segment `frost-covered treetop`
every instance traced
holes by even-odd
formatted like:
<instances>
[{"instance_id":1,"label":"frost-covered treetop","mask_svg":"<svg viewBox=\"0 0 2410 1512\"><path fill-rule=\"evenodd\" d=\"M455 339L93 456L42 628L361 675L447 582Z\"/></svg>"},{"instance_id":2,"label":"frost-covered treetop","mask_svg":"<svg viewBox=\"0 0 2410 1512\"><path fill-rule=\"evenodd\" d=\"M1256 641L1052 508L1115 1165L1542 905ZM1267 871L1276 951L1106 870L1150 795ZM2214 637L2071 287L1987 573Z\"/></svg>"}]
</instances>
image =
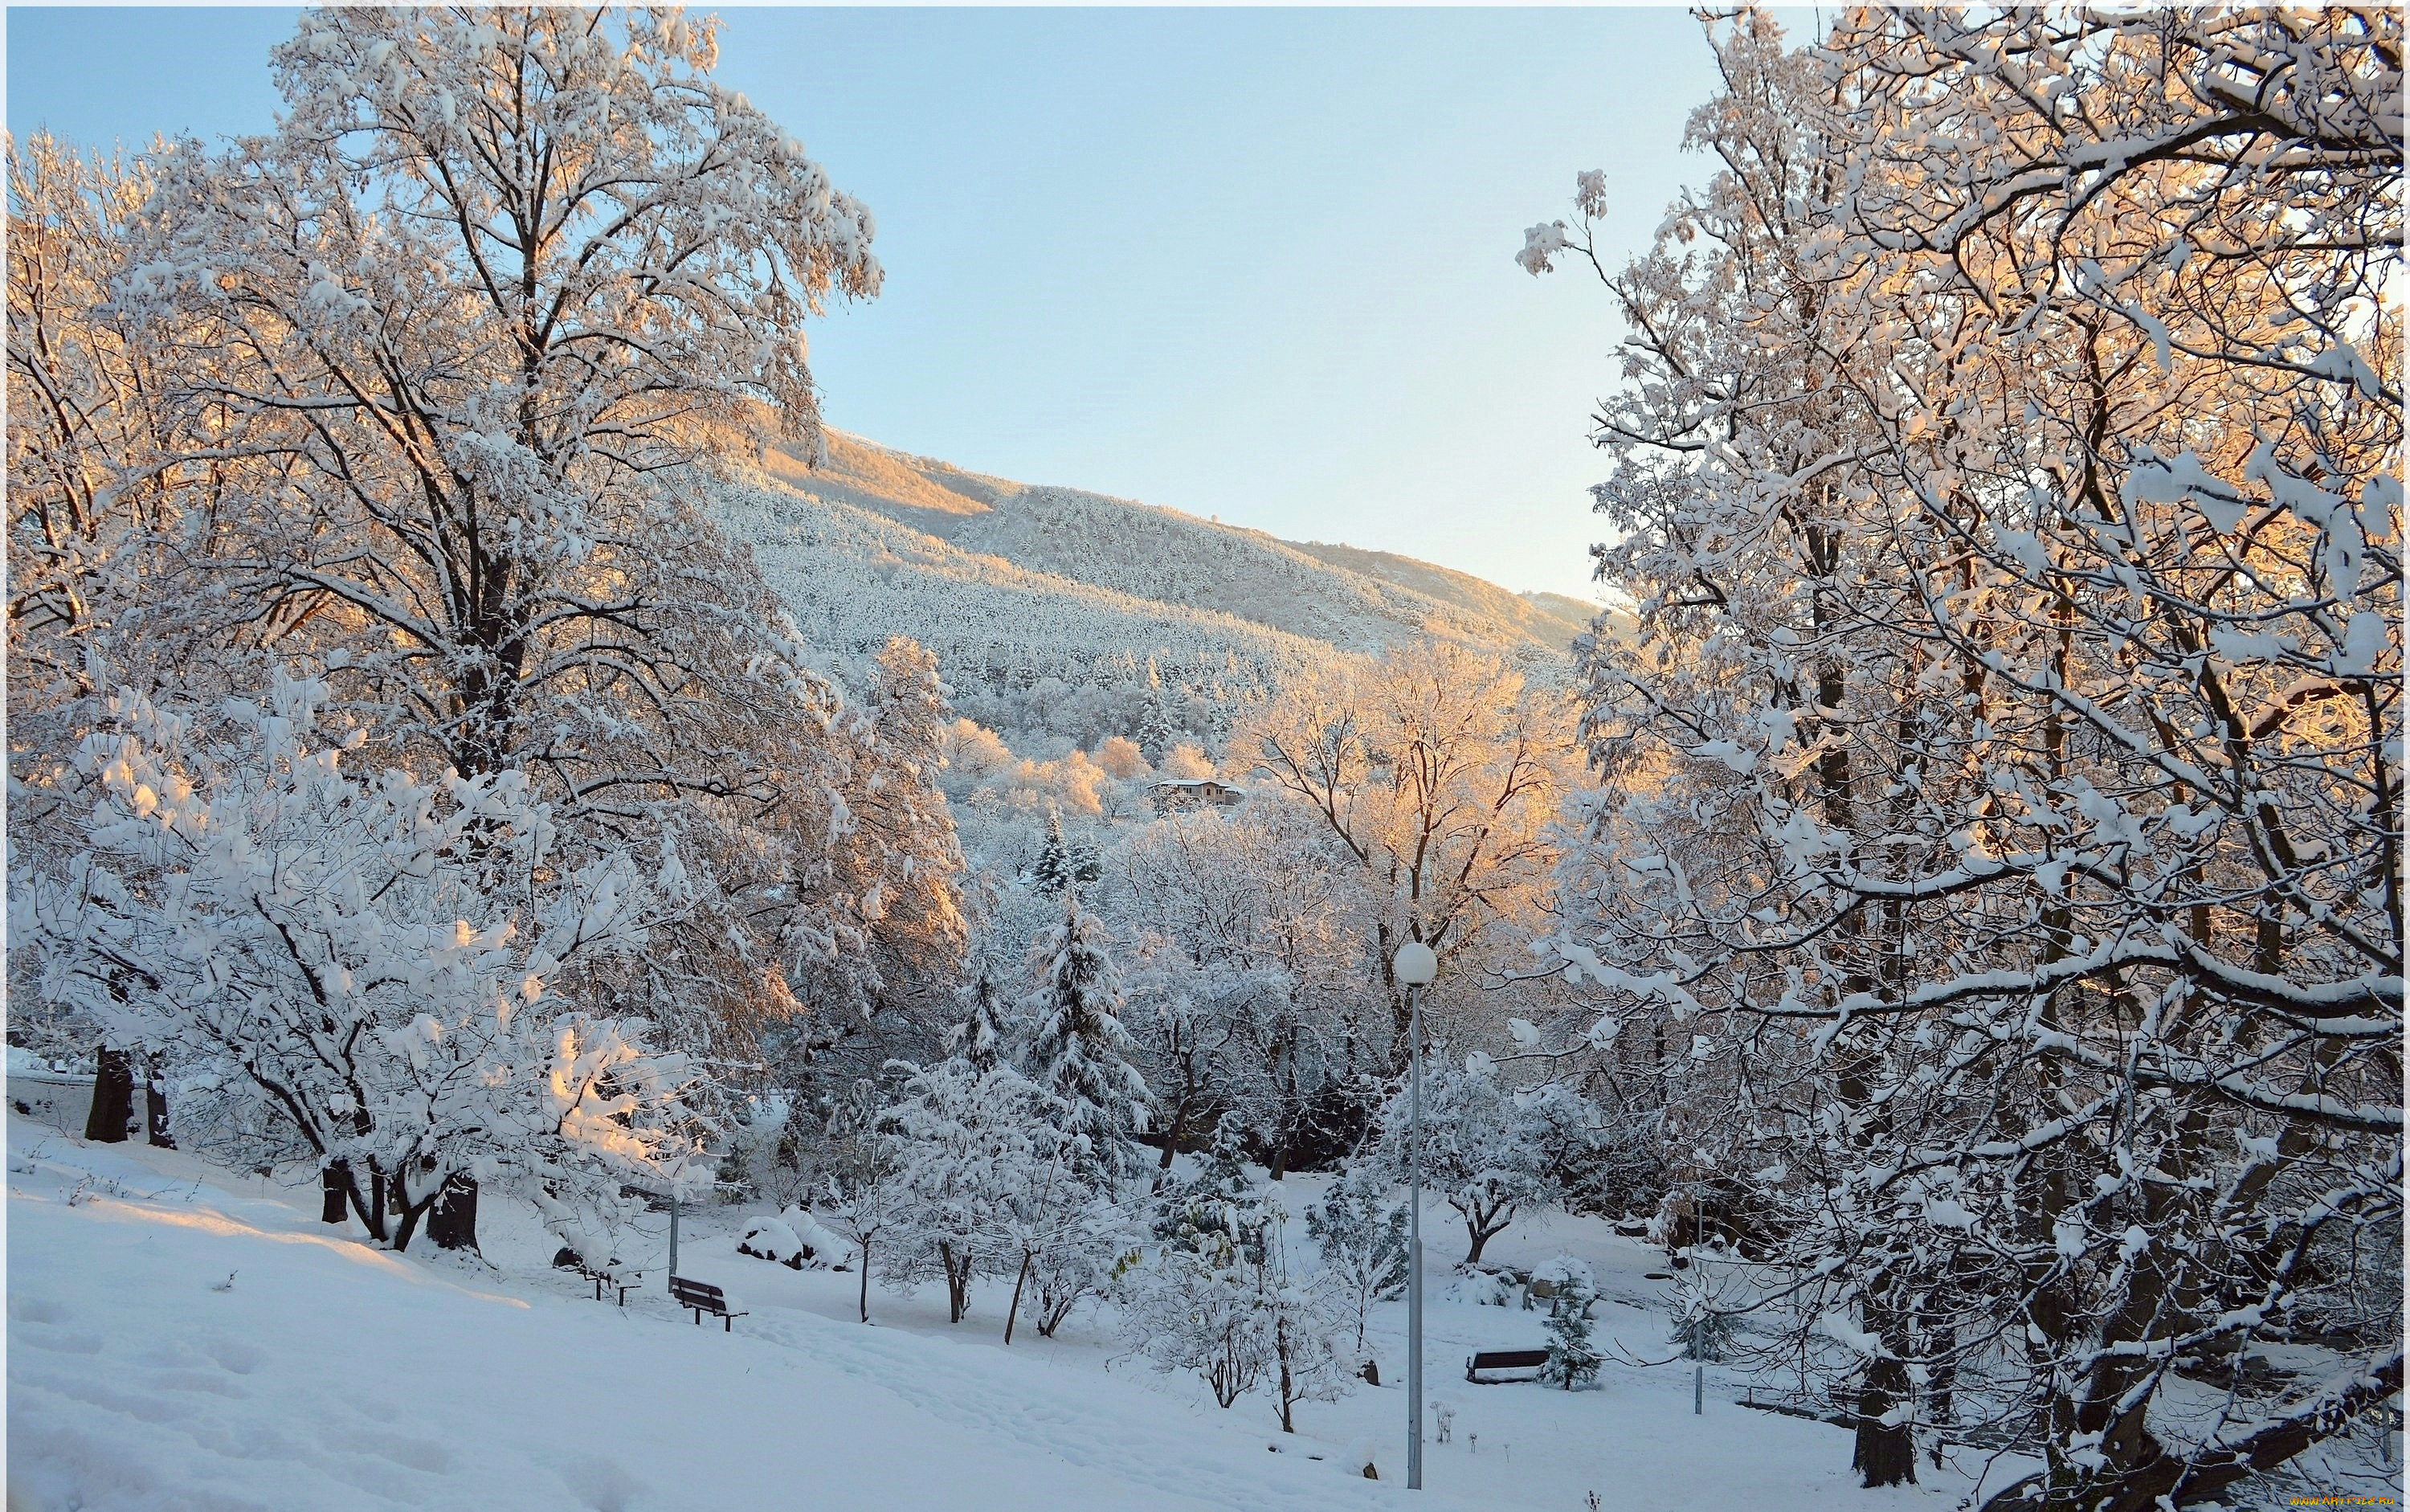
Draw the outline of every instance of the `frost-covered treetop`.
<instances>
[{"instance_id":1,"label":"frost-covered treetop","mask_svg":"<svg viewBox=\"0 0 2410 1512\"><path fill-rule=\"evenodd\" d=\"M149 281L221 284L239 300L254 286L232 267L253 256L305 258L312 277L276 313L300 327L388 316L399 305L443 308L486 337L449 375L464 394L500 384L501 406L572 418L563 434L610 414L620 461L655 464L648 443L748 397L777 408L787 439L819 444L802 325L834 293L870 297L881 284L868 210L836 189L793 137L739 94L713 81L715 25L673 10L393 8L313 10L271 60L287 109L274 137L238 142L214 190L228 216L183 220L144 271ZM176 153L194 173L211 166L189 149Z\"/></svg>"}]
</instances>

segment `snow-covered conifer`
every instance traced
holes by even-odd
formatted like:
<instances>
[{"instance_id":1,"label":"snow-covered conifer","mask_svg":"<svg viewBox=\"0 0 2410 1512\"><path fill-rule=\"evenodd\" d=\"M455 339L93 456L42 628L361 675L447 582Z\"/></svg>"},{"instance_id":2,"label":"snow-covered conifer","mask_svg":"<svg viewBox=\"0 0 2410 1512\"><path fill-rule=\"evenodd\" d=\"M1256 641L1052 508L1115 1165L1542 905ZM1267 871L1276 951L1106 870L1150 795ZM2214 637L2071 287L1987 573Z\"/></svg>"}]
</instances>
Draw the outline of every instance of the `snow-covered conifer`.
<instances>
[{"instance_id":1,"label":"snow-covered conifer","mask_svg":"<svg viewBox=\"0 0 2410 1512\"><path fill-rule=\"evenodd\" d=\"M1161 767L1173 746L1178 742L1183 733L1174 719L1154 657L1148 659L1143 705L1135 736L1140 752L1150 766Z\"/></svg>"},{"instance_id":2,"label":"snow-covered conifer","mask_svg":"<svg viewBox=\"0 0 2410 1512\"><path fill-rule=\"evenodd\" d=\"M982 1075L1012 1060L1017 1034L1014 1025L1009 1022L1007 1004L989 969L981 967L974 981L957 990L965 1016L948 1034L949 1050L968 1062L972 1069Z\"/></svg>"},{"instance_id":3,"label":"snow-covered conifer","mask_svg":"<svg viewBox=\"0 0 2410 1512\"><path fill-rule=\"evenodd\" d=\"M1144 1078L1133 1064L1138 1049L1121 1021L1124 995L1101 920L1082 909L1075 895L1066 894L1062 922L1038 939L1031 952L1036 985L1023 1004L1033 1029L1024 1060L1030 1077L1061 1103L1065 1130L1083 1146L1073 1157L1078 1167L1114 1180L1132 1171L1137 1162L1134 1137L1147 1127L1150 1096Z\"/></svg>"},{"instance_id":4,"label":"snow-covered conifer","mask_svg":"<svg viewBox=\"0 0 2410 1512\"><path fill-rule=\"evenodd\" d=\"M1595 1387L1603 1359L1590 1341L1593 1324L1590 1315L1598 1294L1590 1265L1575 1257L1560 1255L1532 1272L1533 1283L1547 1282L1551 1287L1550 1314L1546 1326L1549 1337L1546 1360L1541 1371L1541 1380L1570 1391Z\"/></svg>"}]
</instances>

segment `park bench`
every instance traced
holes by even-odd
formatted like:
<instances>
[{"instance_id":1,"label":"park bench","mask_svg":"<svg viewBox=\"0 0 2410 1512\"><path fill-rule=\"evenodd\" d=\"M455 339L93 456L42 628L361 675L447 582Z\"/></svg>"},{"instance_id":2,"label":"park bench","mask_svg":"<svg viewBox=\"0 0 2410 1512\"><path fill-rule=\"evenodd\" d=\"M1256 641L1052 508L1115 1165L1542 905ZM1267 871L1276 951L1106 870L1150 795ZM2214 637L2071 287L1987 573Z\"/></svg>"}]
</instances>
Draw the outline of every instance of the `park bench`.
<instances>
[{"instance_id":1,"label":"park bench","mask_svg":"<svg viewBox=\"0 0 2410 1512\"><path fill-rule=\"evenodd\" d=\"M1546 1348L1532 1349L1479 1352L1470 1357L1467 1362L1465 1379L1471 1384L1504 1384L1501 1382L1482 1379L1481 1372L1531 1371L1535 1374L1549 1358Z\"/></svg>"},{"instance_id":2,"label":"park bench","mask_svg":"<svg viewBox=\"0 0 2410 1512\"><path fill-rule=\"evenodd\" d=\"M595 1301L602 1301L606 1286L617 1290L618 1306L624 1307L626 1294L641 1283L642 1272L622 1269L615 1258L599 1268L589 1265L573 1247L563 1246L556 1255L553 1264L556 1269L573 1271L593 1284Z\"/></svg>"},{"instance_id":3,"label":"park bench","mask_svg":"<svg viewBox=\"0 0 2410 1512\"><path fill-rule=\"evenodd\" d=\"M719 1287L673 1275L668 1283L675 1302L694 1312L694 1322L699 1326L705 1313L723 1317L724 1330L733 1332L733 1318L748 1314L728 1311L723 1290Z\"/></svg>"}]
</instances>

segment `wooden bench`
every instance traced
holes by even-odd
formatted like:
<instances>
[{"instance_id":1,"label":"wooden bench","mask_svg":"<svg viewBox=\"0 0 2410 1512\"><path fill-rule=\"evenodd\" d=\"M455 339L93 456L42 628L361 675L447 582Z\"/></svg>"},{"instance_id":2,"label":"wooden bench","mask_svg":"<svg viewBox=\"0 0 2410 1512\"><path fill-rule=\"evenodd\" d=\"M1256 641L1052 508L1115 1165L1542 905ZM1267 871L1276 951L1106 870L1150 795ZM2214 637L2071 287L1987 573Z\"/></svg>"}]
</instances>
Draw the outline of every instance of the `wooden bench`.
<instances>
[{"instance_id":1,"label":"wooden bench","mask_svg":"<svg viewBox=\"0 0 2410 1512\"><path fill-rule=\"evenodd\" d=\"M641 1283L642 1272L622 1270L615 1258L598 1269L589 1265L571 1247L563 1246L556 1255L553 1264L556 1269L573 1271L593 1284L595 1301L602 1301L605 1286L617 1289L618 1306L625 1307L625 1294Z\"/></svg>"},{"instance_id":2,"label":"wooden bench","mask_svg":"<svg viewBox=\"0 0 2410 1512\"><path fill-rule=\"evenodd\" d=\"M723 1317L724 1330L733 1332L733 1317L748 1315L743 1312L729 1312L722 1287L674 1275L669 1280L671 1293L676 1304L694 1312L694 1322L699 1326L705 1313Z\"/></svg>"},{"instance_id":3,"label":"wooden bench","mask_svg":"<svg viewBox=\"0 0 2410 1512\"><path fill-rule=\"evenodd\" d=\"M1482 1379L1479 1373L1501 1371L1531 1371L1535 1374L1548 1359L1548 1349L1533 1349L1479 1352L1467 1359L1465 1380L1473 1384L1504 1384Z\"/></svg>"}]
</instances>

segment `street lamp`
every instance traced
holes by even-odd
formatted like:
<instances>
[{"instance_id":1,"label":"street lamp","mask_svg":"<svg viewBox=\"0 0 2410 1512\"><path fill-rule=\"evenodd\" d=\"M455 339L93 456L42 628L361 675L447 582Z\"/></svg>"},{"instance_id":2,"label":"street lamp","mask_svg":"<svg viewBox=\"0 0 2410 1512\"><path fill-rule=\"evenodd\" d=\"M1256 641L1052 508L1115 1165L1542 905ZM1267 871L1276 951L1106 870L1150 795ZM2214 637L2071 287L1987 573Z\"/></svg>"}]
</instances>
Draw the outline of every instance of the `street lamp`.
<instances>
[{"instance_id":1,"label":"street lamp","mask_svg":"<svg viewBox=\"0 0 2410 1512\"><path fill-rule=\"evenodd\" d=\"M1407 1458L1407 1488L1422 1488L1423 1345L1423 1258L1420 1230L1422 1145L1421 1117L1422 1037L1419 1019L1420 990L1435 978L1438 961L1431 948L1418 941L1410 941L1398 950L1393 964L1395 979L1407 986L1410 1005L1410 1130L1409 1148L1410 1208L1408 1322L1409 1437Z\"/></svg>"}]
</instances>

